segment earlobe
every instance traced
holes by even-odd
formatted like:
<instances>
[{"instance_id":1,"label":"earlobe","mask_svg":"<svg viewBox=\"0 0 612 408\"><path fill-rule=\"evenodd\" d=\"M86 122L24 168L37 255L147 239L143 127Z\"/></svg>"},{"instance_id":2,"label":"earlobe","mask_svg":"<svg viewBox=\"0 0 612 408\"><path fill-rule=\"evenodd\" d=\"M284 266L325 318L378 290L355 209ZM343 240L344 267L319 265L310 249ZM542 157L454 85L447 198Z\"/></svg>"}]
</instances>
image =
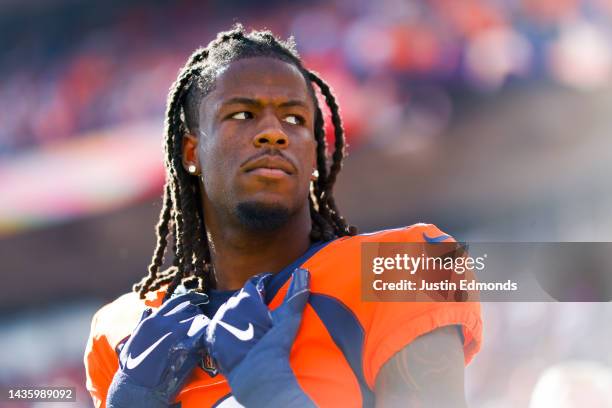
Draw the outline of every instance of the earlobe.
<instances>
[{"instance_id":1,"label":"earlobe","mask_svg":"<svg viewBox=\"0 0 612 408\"><path fill-rule=\"evenodd\" d=\"M183 139L182 150L182 162L184 169L188 172L193 175L199 174L198 146L198 139L193 135L188 133L184 135Z\"/></svg>"},{"instance_id":2,"label":"earlobe","mask_svg":"<svg viewBox=\"0 0 612 408\"><path fill-rule=\"evenodd\" d=\"M315 168L312 173L310 178L313 182L317 180L319 175L318 170Z\"/></svg>"},{"instance_id":3,"label":"earlobe","mask_svg":"<svg viewBox=\"0 0 612 408\"><path fill-rule=\"evenodd\" d=\"M317 167L317 163L316 160L313 160L312 165L313 170L311 174L310 180L314 182L315 181L317 180L319 175Z\"/></svg>"}]
</instances>

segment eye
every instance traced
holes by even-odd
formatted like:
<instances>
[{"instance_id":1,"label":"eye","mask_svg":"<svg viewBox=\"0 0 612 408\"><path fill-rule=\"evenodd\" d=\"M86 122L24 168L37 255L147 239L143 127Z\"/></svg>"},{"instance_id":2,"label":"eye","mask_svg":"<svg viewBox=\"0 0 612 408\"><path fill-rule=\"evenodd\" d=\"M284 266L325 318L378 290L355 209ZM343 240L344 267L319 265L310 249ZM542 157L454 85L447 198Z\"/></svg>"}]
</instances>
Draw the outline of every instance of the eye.
<instances>
[{"instance_id":1,"label":"eye","mask_svg":"<svg viewBox=\"0 0 612 408\"><path fill-rule=\"evenodd\" d=\"M239 120L244 120L253 118L253 114L251 112L245 111L239 111L241 112L237 112L230 115L229 118Z\"/></svg>"},{"instance_id":2,"label":"eye","mask_svg":"<svg viewBox=\"0 0 612 408\"><path fill-rule=\"evenodd\" d=\"M289 123L293 125L300 125L304 124L304 120L301 116L297 115L288 115L283 119L288 123Z\"/></svg>"}]
</instances>

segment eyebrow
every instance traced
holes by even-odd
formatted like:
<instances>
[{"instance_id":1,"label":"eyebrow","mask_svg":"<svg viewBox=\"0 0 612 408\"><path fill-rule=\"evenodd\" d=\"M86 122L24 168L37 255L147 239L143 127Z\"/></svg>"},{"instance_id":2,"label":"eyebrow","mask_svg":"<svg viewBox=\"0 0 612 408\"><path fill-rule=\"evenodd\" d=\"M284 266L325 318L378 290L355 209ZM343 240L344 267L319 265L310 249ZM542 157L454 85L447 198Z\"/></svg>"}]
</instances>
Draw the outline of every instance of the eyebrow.
<instances>
[{"instance_id":1,"label":"eyebrow","mask_svg":"<svg viewBox=\"0 0 612 408\"><path fill-rule=\"evenodd\" d=\"M222 102L222 106L233 104L241 104L250 105L258 107L262 107L263 105L260 100L244 97L234 97L226 100ZM304 108L308 108L308 104L303 101L299 100L289 100L279 104L278 107L283 108L298 106Z\"/></svg>"}]
</instances>

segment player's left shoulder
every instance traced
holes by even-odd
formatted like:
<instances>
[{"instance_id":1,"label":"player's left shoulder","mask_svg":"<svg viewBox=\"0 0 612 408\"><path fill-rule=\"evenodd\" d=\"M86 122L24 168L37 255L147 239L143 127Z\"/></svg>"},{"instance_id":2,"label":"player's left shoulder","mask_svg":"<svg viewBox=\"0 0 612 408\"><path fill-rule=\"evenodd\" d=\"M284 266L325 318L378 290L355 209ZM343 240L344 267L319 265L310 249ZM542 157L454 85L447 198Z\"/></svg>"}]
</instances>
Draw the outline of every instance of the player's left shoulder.
<instances>
[{"instance_id":1,"label":"player's left shoulder","mask_svg":"<svg viewBox=\"0 0 612 408\"><path fill-rule=\"evenodd\" d=\"M361 248L364 243L404 242L409 243L413 242L417 243L452 242L456 242L453 237L440 229L435 224L421 223L417 223L411 225L363 233L352 236L347 236L336 239L325 246L304 263L304 267L318 269L338 268L343 269L347 267L354 268L361 258Z\"/></svg>"},{"instance_id":2,"label":"player's left shoulder","mask_svg":"<svg viewBox=\"0 0 612 408\"><path fill-rule=\"evenodd\" d=\"M310 271L312 291L316 293L320 293L335 297L344 302L348 302L361 297L362 245L366 243L403 242L454 242L455 239L432 224L418 223L412 225L363 233L353 236L347 236L336 239L325 246L303 264L302 266Z\"/></svg>"},{"instance_id":3,"label":"player's left shoulder","mask_svg":"<svg viewBox=\"0 0 612 408\"><path fill-rule=\"evenodd\" d=\"M365 233L354 236L362 242L405 242L409 243L414 242L418 243L423 242L429 243L444 242L452 242L456 240L449 234L443 231L435 225L430 223L424 223L420 222L411 225Z\"/></svg>"}]
</instances>

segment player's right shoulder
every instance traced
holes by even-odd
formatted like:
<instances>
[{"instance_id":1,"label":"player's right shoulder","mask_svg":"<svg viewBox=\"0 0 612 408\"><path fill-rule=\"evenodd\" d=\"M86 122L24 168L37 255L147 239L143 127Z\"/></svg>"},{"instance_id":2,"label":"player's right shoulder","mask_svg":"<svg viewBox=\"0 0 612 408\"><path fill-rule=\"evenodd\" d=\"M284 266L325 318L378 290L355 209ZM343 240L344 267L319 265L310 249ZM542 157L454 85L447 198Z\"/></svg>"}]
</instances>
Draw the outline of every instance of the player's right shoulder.
<instances>
[{"instance_id":1,"label":"player's right shoulder","mask_svg":"<svg viewBox=\"0 0 612 408\"><path fill-rule=\"evenodd\" d=\"M139 295L133 291L122 295L113 301L101 307L94 315L92 321L90 337L97 338L104 337L107 343L113 348L124 339L131 334L133 330L138 323L145 308L157 306L155 301L157 297L155 292L155 297L150 296L145 299L140 299Z\"/></svg>"},{"instance_id":2,"label":"player's right shoulder","mask_svg":"<svg viewBox=\"0 0 612 408\"><path fill-rule=\"evenodd\" d=\"M135 293L128 293L103 306L94 314L91 325L91 329L84 355L84 362L86 374L86 386L93 399L94 405L99 408L105 407L106 395L113 376L118 368L118 360L116 350L117 345L129 336L138 322L146 303Z\"/></svg>"}]
</instances>

